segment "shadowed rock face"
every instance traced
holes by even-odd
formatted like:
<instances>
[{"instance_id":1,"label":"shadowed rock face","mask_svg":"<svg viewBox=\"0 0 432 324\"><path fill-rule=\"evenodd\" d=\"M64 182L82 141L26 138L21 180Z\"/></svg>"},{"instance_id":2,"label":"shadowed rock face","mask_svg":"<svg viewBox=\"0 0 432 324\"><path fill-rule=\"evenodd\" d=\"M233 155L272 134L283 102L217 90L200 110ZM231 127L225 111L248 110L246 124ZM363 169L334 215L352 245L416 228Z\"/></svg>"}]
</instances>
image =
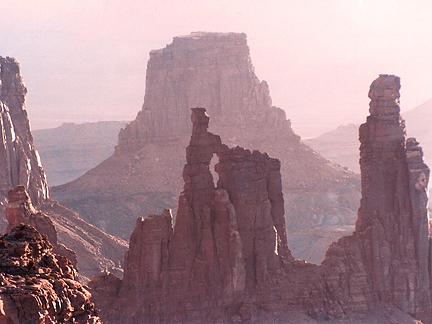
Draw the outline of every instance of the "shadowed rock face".
<instances>
[{"instance_id":1,"label":"shadowed rock face","mask_svg":"<svg viewBox=\"0 0 432 324\"><path fill-rule=\"evenodd\" d=\"M329 248L323 267L335 267L335 262L344 263L336 273L329 272L330 287L340 286L340 279L345 278L345 286L355 292L356 298L350 300L350 296L346 293L343 303L353 309L360 306L355 304L354 300L360 301L361 308L366 309L375 301L384 301L395 305L402 310L419 318L426 323L431 323L431 308L430 263L427 205L427 187L429 176L429 168L423 163L422 152L415 139L405 139L405 124L399 113L399 95L400 81L398 77L390 75L381 75L371 85L369 96L371 98L370 113L365 124L360 127L361 156L362 196L355 233L351 236L343 239ZM346 263L347 256L353 261Z\"/></svg>"},{"instance_id":2,"label":"shadowed rock face","mask_svg":"<svg viewBox=\"0 0 432 324\"><path fill-rule=\"evenodd\" d=\"M331 245L322 264L318 266L293 258L287 244L284 217L284 205L279 161L257 151L251 152L240 147L230 149L222 143L220 137L207 131L209 118L203 108L192 108L192 137L186 151L186 164L183 170L184 190L180 196L176 223L173 231L171 214L168 210L161 214L139 219L132 236L125 264L125 279L121 281L110 274L104 273L88 284L95 290L95 302L102 306L101 316L109 323L162 323L244 322L249 323L274 323L275 317L286 318L298 311L308 315L303 321L343 319L357 323L392 322L396 318L379 321L374 314L376 307L398 310L398 322L415 323L409 314L425 323L432 323L430 248L426 190L428 185L429 169L423 162L421 149L413 138L406 140L403 120L399 117L399 77L382 75L371 86L371 114L360 130L362 178L362 198L355 232ZM220 157L215 169L219 177L216 188L209 168L213 153Z\"/></svg>"},{"instance_id":3,"label":"shadowed rock face","mask_svg":"<svg viewBox=\"0 0 432 324\"><path fill-rule=\"evenodd\" d=\"M33 138L31 134L26 110L25 109L25 96L27 91L20 73L20 67L17 61L12 58L6 58L0 57L0 132L1 136L0 149L0 165L7 166L0 168L0 194L5 198L10 189L18 185L24 185L27 189L32 201L36 204L49 197L49 190L44 171L40 162L39 156L33 145Z\"/></svg>"},{"instance_id":4,"label":"shadowed rock face","mask_svg":"<svg viewBox=\"0 0 432 324\"><path fill-rule=\"evenodd\" d=\"M111 233L127 239L132 231L137 217L163 211L165 207L177 208L178 196L182 190L181 174L185 162L183 151L188 144L191 128L190 107L205 107L212 118L210 131L221 136L224 143L230 147L242 146L278 157L280 161L285 200L285 208L288 218L287 228L294 255L319 263L323 258L326 247L343 234L353 231L360 192L358 177L318 155L301 142L299 137L293 131L284 111L272 105L269 88L266 82L257 79L250 57L245 34L229 33L193 33L187 36L175 37L172 42L163 49L152 51L148 62L144 103L136 118L120 132L115 154L77 180L53 189L53 196L66 206L76 211L85 219Z\"/></svg>"},{"instance_id":5,"label":"shadowed rock face","mask_svg":"<svg viewBox=\"0 0 432 324\"><path fill-rule=\"evenodd\" d=\"M382 75L372 83L369 95L371 99L369 116L366 123L360 127L362 191L362 197L356 229L360 233L365 233L364 251L367 264L372 274L371 278L374 289L380 299L392 301L400 308L409 313L419 315L424 319L432 320L430 313L431 307L430 282L428 264L429 253L428 242L427 194L426 190L429 177L429 169L423 162L421 150L414 139L405 140L405 124L399 113L399 78L391 75Z\"/></svg>"}]
</instances>

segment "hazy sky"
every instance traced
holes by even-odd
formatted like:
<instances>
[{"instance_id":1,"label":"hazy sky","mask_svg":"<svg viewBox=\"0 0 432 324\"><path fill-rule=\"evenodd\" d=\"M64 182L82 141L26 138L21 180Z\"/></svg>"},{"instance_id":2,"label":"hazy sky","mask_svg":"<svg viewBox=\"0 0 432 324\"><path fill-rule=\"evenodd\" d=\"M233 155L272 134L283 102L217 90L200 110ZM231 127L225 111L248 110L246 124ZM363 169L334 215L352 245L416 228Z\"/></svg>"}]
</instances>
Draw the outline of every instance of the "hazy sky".
<instances>
[{"instance_id":1,"label":"hazy sky","mask_svg":"<svg viewBox=\"0 0 432 324\"><path fill-rule=\"evenodd\" d=\"M188 34L193 31L246 32L257 78L268 81L274 105L283 108L293 123L294 130L303 137L315 136L342 124L363 122L368 114L368 91L370 83L381 73L395 74L401 77L402 111L408 111L432 97L432 1L428 0L300 0L75 0L0 0L0 56L15 56L20 62L28 90L27 107L33 129L55 127L66 121L132 120L141 108L144 96L145 72L150 50L166 47L174 36Z\"/></svg>"}]
</instances>

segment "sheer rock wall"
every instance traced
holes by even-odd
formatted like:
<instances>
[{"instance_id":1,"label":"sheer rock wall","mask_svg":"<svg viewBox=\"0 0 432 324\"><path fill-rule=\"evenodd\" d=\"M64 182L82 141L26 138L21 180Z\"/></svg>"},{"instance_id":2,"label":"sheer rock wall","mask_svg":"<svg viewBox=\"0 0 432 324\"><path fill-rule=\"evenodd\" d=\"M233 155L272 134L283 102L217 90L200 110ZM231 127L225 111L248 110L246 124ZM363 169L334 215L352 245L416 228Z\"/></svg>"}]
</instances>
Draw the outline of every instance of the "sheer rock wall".
<instances>
[{"instance_id":1,"label":"sheer rock wall","mask_svg":"<svg viewBox=\"0 0 432 324\"><path fill-rule=\"evenodd\" d=\"M12 58L6 58L0 57L0 132L1 136L0 151L0 164L7 167L0 170L0 195L7 198L7 192L12 188L18 185L24 185L27 189L32 200L36 204L49 197L49 190L45 174L41 164L39 156L33 145L33 138L30 131L30 126L25 108L25 96L27 91L20 73L20 67L17 61Z\"/></svg>"}]
</instances>

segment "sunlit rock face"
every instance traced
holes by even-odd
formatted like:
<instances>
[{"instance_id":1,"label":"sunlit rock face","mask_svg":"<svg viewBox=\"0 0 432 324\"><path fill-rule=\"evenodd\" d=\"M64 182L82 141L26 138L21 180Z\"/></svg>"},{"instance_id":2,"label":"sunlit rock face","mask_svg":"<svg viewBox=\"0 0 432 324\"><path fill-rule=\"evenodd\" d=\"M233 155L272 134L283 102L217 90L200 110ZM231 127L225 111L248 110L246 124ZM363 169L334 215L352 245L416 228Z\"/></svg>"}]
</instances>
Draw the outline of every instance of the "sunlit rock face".
<instances>
[{"instance_id":1,"label":"sunlit rock face","mask_svg":"<svg viewBox=\"0 0 432 324\"><path fill-rule=\"evenodd\" d=\"M324 260L320 266L295 259L288 248L285 231L284 204L279 160L257 151L251 152L240 147L230 148L222 143L221 138L208 131L209 118L203 108L192 108L192 136L186 151L186 164L183 171L184 191L180 194L176 225L173 230L171 213L167 210L160 214L138 219L126 256L125 275L123 282L108 273L103 273L89 284L95 292L95 302L102 307L101 317L111 323L166 323L240 322L251 323L275 323L276 319L297 319L291 322L312 323L316 321L342 319L339 323L417 323L416 319L432 324L430 238L428 233L427 196L429 169L423 162L422 151L415 139L405 139L404 123L399 114L399 77L383 75L371 84L371 114L360 129L362 182L362 196L355 233L343 237L329 247ZM220 158L215 167L218 178L216 187L210 169L210 163L214 153ZM297 312L305 316L300 318Z\"/></svg>"},{"instance_id":2,"label":"sunlit rock face","mask_svg":"<svg viewBox=\"0 0 432 324\"><path fill-rule=\"evenodd\" d=\"M0 150L0 164L7 167L0 167L0 195L7 197L7 191L18 185L24 185L27 189L33 203L38 203L49 197L49 189L47 183L45 174L40 161L39 155L33 145L33 139L30 130L30 126L25 107L25 96L27 91L20 73L20 67L17 61L12 58L6 58L0 57L0 131L1 135Z\"/></svg>"},{"instance_id":3,"label":"sunlit rock face","mask_svg":"<svg viewBox=\"0 0 432 324\"><path fill-rule=\"evenodd\" d=\"M35 227L43 234L47 235L54 248L54 252L65 255L76 264L80 271L80 279L87 281L104 269L108 269L121 276L122 270L123 255L126 248L126 242L111 236L80 219L79 215L62 206L55 201L49 199L49 189L44 171L38 153L35 149L25 106L25 98L27 91L20 73L20 66L14 58L0 58L0 233L5 233L21 223L28 224ZM68 249L77 250L77 255Z\"/></svg>"},{"instance_id":4,"label":"sunlit rock face","mask_svg":"<svg viewBox=\"0 0 432 324\"><path fill-rule=\"evenodd\" d=\"M294 255L318 263L323 259L325 250L332 241L353 230L360 196L360 189L358 177L325 159L308 148L293 131L284 111L272 105L269 86L255 75L248 48L245 34L231 33L210 33L200 32L174 38L172 43L159 50L152 51L148 62L144 103L136 118L120 132L115 154L77 180L53 189L53 196L66 206L80 213L82 217L113 234L128 238L135 224L136 218L146 214L161 213L165 207L177 208L177 196L182 190L181 174L185 162L182 151L188 144L191 128L189 112L191 107L205 107L212 120L210 131L219 135L224 143L230 147L240 146L267 153L280 159L287 223L287 230Z\"/></svg>"}]
</instances>

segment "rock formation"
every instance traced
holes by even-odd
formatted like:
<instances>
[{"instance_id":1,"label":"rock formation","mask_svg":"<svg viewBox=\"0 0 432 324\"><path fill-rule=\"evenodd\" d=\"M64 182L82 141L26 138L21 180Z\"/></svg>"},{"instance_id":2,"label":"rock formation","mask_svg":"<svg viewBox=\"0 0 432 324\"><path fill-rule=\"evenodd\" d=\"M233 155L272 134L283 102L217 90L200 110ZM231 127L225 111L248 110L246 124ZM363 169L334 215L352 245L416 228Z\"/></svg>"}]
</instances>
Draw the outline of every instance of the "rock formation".
<instances>
[{"instance_id":1,"label":"rock formation","mask_svg":"<svg viewBox=\"0 0 432 324\"><path fill-rule=\"evenodd\" d=\"M22 224L33 226L40 233L46 236L53 247L53 252L69 259L76 268L77 258L75 251L69 249L64 245L59 243L56 230L53 222L50 218L42 213L35 210L27 193L24 186L18 186L8 192L9 201L6 210L6 217L9 223L5 233L10 233L12 229Z\"/></svg>"},{"instance_id":2,"label":"rock formation","mask_svg":"<svg viewBox=\"0 0 432 324\"><path fill-rule=\"evenodd\" d=\"M381 75L372 83L370 93L370 116L360 129L362 184L362 197L355 232L330 246L321 265L317 266L294 258L288 248L284 217L284 203L279 161L257 151L251 152L240 147L230 148L222 143L221 138L207 131L209 119L203 108L192 108L192 137L186 151L186 164L183 171L184 189L180 196L176 223L173 229L170 211L138 219L125 260L125 273L123 281L108 273L104 273L89 283L93 290L96 304L102 305L101 317L108 323L226 323L275 323L301 312L305 317L297 323L339 319L337 323L414 323L412 316L426 323L432 323L431 274L431 249L427 208L428 167L424 164L421 149L415 139L406 139L404 123L399 113L399 78L391 75ZM220 158L215 167L218 178L216 187L209 166L214 153ZM394 315L377 316L377 312Z\"/></svg>"},{"instance_id":3,"label":"rock formation","mask_svg":"<svg viewBox=\"0 0 432 324\"><path fill-rule=\"evenodd\" d=\"M20 68L18 63L15 59L7 57L7 58L0 57L0 123L1 133L0 158L0 165L6 166L0 169L0 195L6 198L8 190L18 185L25 185L31 198L32 202L36 204L49 197L49 190L44 171L41 165L39 156L33 145L33 140L27 115L25 108L25 96L27 91L20 73Z\"/></svg>"},{"instance_id":4,"label":"rock formation","mask_svg":"<svg viewBox=\"0 0 432 324\"><path fill-rule=\"evenodd\" d=\"M20 66L14 58L0 58L0 201L0 221L0 232L5 232L8 226L7 218L10 224L9 230L22 222L34 226L48 237L56 253L64 254L73 261L78 260L78 267L80 271L80 279L85 281L90 279L101 271L108 269L121 276L122 272L121 266L124 253L126 249L126 242L106 234L99 229L81 220L77 214L60 205L55 201L49 198L49 189L44 171L41 165L38 153L33 144L33 139L30 129L30 125L25 108L25 96L27 91L20 73ZM64 245L77 251L76 258ZM15 188L10 194L8 204L8 191ZM43 213L36 211L42 209Z\"/></svg>"},{"instance_id":5,"label":"rock formation","mask_svg":"<svg viewBox=\"0 0 432 324\"><path fill-rule=\"evenodd\" d=\"M340 283L343 277L345 282L342 286L355 292L355 296L350 297L348 292L339 300L346 308L353 309L360 307L366 310L375 302L381 301L393 304L403 311L420 319L425 323L432 323L431 311L430 258L429 247L430 243L427 207L427 188L429 176L429 169L423 162L421 150L414 138L406 140L404 122L399 113L399 97L400 81L398 77L390 75L381 75L372 84L369 94L370 100L370 115L365 123L360 128L360 160L362 179L362 196L355 233L351 236L343 239L330 247L323 265L334 269L336 263L346 262L347 255L351 260L346 267L339 266L337 271L329 271L330 286L342 291Z\"/></svg>"},{"instance_id":6,"label":"rock formation","mask_svg":"<svg viewBox=\"0 0 432 324\"><path fill-rule=\"evenodd\" d=\"M230 147L241 146L262 151L280 158L290 242L294 255L318 262L324 257L325 247L343 234L353 230L360 191L358 177L318 155L301 142L299 136L295 135L283 110L272 105L269 88L265 81L260 81L255 74L250 57L245 34L227 33L193 33L188 36L175 37L172 43L163 49L152 51L148 62L144 103L136 119L120 132L115 154L77 180L52 189L54 197L66 206L78 212L83 218L115 235L128 238L134 226L137 217L156 212L162 212L165 207L177 208L177 196L182 190L181 174L184 163L183 148L187 145L191 128L189 121L189 107L206 107L212 118L211 131L221 135L222 140Z\"/></svg>"},{"instance_id":7,"label":"rock formation","mask_svg":"<svg viewBox=\"0 0 432 324\"><path fill-rule=\"evenodd\" d=\"M175 322L198 323L236 316L250 319L254 316L255 308L252 301L276 298L268 294L286 265L293 260L286 241L282 187L279 161L257 151L252 152L239 147L230 149L222 143L220 137L207 131L209 120L204 108L194 108L192 114L193 129L190 143L186 150L186 164L183 171L184 190L179 199L179 205L174 232L171 212L167 209L160 215L151 215L145 219L139 218L130 239L129 250L125 258L125 275L121 284L106 272L88 284L94 289L96 301L105 307L105 320L109 323L126 319L132 323ZM214 154L220 158L216 167L219 178L216 189L209 166ZM224 314L229 307L232 314Z\"/></svg>"},{"instance_id":8,"label":"rock formation","mask_svg":"<svg viewBox=\"0 0 432 324\"><path fill-rule=\"evenodd\" d=\"M346 126L341 126L334 130L313 139L308 139L304 142L309 145L315 150L330 160L350 169L356 173L360 173L358 142L358 125L351 124ZM424 103L412 110L402 114L407 128L407 136L417 138L422 144L422 148L425 155L425 160L429 165L432 158L432 98ZM429 190L429 196L432 196L432 190ZM430 206L430 213L432 211Z\"/></svg>"},{"instance_id":9,"label":"rock formation","mask_svg":"<svg viewBox=\"0 0 432 324\"><path fill-rule=\"evenodd\" d=\"M22 224L14 228L10 232L0 238L0 323L16 324L69 323L92 324L101 323L93 304L90 300L91 295L89 288L75 281L75 271L72 264L67 258L54 254L50 243L47 238L40 235L33 227Z\"/></svg>"}]
</instances>

